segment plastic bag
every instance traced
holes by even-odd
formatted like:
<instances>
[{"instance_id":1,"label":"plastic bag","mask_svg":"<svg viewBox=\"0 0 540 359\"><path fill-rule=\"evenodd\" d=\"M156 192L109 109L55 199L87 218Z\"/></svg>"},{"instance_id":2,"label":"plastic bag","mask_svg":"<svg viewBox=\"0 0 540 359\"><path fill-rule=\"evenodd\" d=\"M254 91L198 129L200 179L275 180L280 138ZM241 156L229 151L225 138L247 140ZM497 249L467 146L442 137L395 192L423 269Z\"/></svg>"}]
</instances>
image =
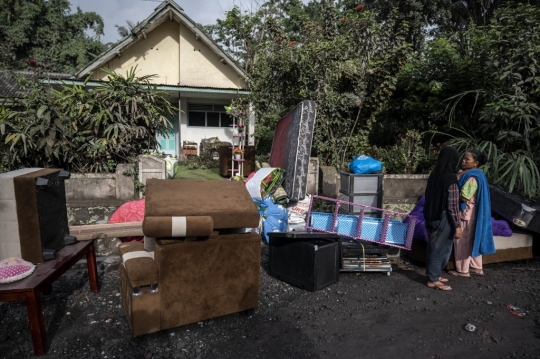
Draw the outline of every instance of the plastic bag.
<instances>
[{"instance_id":1,"label":"plastic bag","mask_svg":"<svg viewBox=\"0 0 540 359\"><path fill-rule=\"evenodd\" d=\"M348 164L351 171L355 174L370 174L382 171L382 162L381 162L370 157L365 155L361 155Z\"/></svg>"},{"instance_id":2,"label":"plastic bag","mask_svg":"<svg viewBox=\"0 0 540 359\"><path fill-rule=\"evenodd\" d=\"M276 189L280 186L284 179L285 170L278 168L273 168L267 167L259 169L246 183L246 188L250 194L252 198L258 200L262 200L262 198L275 192Z\"/></svg>"},{"instance_id":3,"label":"plastic bag","mask_svg":"<svg viewBox=\"0 0 540 359\"><path fill-rule=\"evenodd\" d=\"M287 211L285 207L274 203L270 197L264 197L261 201L253 199L258 209L261 216L261 219L258 230L265 242L269 244L269 238L268 233L273 232L285 232L288 224Z\"/></svg>"}]
</instances>

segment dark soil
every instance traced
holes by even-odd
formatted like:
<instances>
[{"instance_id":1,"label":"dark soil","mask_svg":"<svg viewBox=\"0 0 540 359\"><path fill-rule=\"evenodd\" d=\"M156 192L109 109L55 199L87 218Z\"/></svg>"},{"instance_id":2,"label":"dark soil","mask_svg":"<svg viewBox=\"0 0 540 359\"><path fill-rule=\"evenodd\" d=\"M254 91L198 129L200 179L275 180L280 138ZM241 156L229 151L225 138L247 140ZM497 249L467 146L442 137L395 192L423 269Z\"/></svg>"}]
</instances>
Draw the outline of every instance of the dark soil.
<instances>
[{"instance_id":1,"label":"dark soil","mask_svg":"<svg viewBox=\"0 0 540 359\"><path fill-rule=\"evenodd\" d=\"M453 291L445 292L426 287L423 268L405 259L394 259L392 275L377 272L361 273L341 273L339 282L316 292L305 291L270 277L265 270L267 257L263 246L259 308L248 313L234 314L136 338L132 337L120 302L117 257L110 257L99 265L101 287L99 293L90 293L84 264L80 263L54 283L52 294L42 296L42 300L49 343L48 358L267 358L528 358L540 358L540 257L528 261L486 265L486 277L450 278ZM0 303L0 358L30 358L33 352L24 302ZM522 318L511 314L506 308L509 303L529 312ZM472 323L477 329L470 333L463 328Z\"/></svg>"}]
</instances>

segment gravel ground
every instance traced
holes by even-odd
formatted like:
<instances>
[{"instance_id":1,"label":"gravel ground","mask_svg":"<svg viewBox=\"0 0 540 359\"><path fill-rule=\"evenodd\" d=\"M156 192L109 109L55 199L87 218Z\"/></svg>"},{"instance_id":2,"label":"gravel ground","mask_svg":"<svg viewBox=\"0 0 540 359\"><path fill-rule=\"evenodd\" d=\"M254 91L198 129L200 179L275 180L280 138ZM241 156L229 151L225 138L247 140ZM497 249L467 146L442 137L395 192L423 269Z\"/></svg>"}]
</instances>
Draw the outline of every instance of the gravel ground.
<instances>
[{"instance_id":1,"label":"gravel ground","mask_svg":"<svg viewBox=\"0 0 540 359\"><path fill-rule=\"evenodd\" d=\"M405 258L393 260L391 276L379 272L359 273L341 273L339 282L316 292L308 292L275 279L266 273L267 248L262 247L261 280L259 308L248 313L234 314L136 338L132 337L121 305L118 274L118 256L100 257L99 276L101 285L99 293L90 293L84 264L80 263L54 283L52 293L42 297L48 339L50 344L46 358L333 358L540 358L540 257L528 261L486 265L486 277L450 278L453 290L447 293L425 287L424 269ZM34 358L24 302L7 302L0 305L0 358ZM513 315L505 308L508 303L528 311L522 318ZM472 323L477 329L470 333L463 328Z\"/></svg>"}]
</instances>

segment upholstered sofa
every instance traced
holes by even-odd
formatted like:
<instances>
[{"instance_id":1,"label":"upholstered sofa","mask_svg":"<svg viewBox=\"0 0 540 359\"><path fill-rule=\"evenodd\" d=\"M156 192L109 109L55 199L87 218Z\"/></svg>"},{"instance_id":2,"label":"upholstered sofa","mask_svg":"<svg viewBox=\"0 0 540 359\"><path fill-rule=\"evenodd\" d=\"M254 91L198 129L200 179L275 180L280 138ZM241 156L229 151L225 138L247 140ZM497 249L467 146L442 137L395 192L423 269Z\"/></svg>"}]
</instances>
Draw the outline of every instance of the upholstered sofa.
<instances>
[{"instance_id":1,"label":"upholstered sofa","mask_svg":"<svg viewBox=\"0 0 540 359\"><path fill-rule=\"evenodd\" d=\"M147 181L144 226L145 242L127 242L118 246L123 263L119 266L122 301L133 336L137 336L258 307L261 236L248 230L258 226L259 214L244 185L239 182L227 181L160 180L151 179Z\"/></svg>"}]
</instances>

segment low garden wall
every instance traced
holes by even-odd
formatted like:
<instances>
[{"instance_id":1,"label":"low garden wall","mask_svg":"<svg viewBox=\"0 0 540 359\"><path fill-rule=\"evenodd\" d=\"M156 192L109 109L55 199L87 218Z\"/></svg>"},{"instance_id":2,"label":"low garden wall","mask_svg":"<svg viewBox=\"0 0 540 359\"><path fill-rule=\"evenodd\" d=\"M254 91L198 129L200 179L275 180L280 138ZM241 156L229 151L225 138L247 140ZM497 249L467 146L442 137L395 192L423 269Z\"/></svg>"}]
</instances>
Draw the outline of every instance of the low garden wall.
<instances>
[{"instance_id":1,"label":"low garden wall","mask_svg":"<svg viewBox=\"0 0 540 359\"><path fill-rule=\"evenodd\" d=\"M115 173L96 174L92 173L80 174L72 174L70 179L66 181L66 194L68 206L75 207L104 206L117 206L127 201L137 199L132 165L118 165ZM395 174L397 175L384 175L383 180L383 200L384 208L405 212L409 212L417 201L424 193L427 182L428 175ZM332 198L339 198L340 184L339 172L333 167L319 165L317 158L311 158L308 179L308 193L315 193L317 188L320 195ZM138 182L144 184L148 178L166 178L166 172L165 161L157 157L144 155L140 157Z\"/></svg>"},{"instance_id":2,"label":"low garden wall","mask_svg":"<svg viewBox=\"0 0 540 359\"><path fill-rule=\"evenodd\" d=\"M81 173L83 174L72 173L69 179L65 181L66 197L68 206L77 207L84 206L113 206L118 205L135 198L135 183L133 175L133 166L119 164L115 173Z\"/></svg>"},{"instance_id":3,"label":"low garden wall","mask_svg":"<svg viewBox=\"0 0 540 359\"><path fill-rule=\"evenodd\" d=\"M112 206L118 206L128 201L137 199L138 191L136 189L133 165L123 164L119 164L116 169L115 173L84 173L80 174L72 173L70 179L65 182L67 205L73 207ZM144 185L147 179L151 178L166 179L166 164L164 160L155 156L143 155L139 159L138 177L137 181Z\"/></svg>"},{"instance_id":4,"label":"low garden wall","mask_svg":"<svg viewBox=\"0 0 540 359\"><path fill-rule=\"evenodd\" d=\"M125 202L139 198L135 188L135 181L132 165L119 165L115 173L101 174L88 173L84 174L71 173L71 178L66 181L66 192L69 220L70 224L101 224L106 223L116 208ZM419 197L423 195L427 181L427 175L384 175L383 180L383 208L401 212L409 213ZM319 166L318 158L311 158L308 174L308 193L317 193L327 197L338 198L340 189L340 179L338 171L333 167ZM139 163L139 176L136 180L144 184L148 178L166 178L166 171L165 160L152 156L141 156ZM105 256L116 253L117 240L105 239L99 239L96 243L97 252L98 256Z\"/></svg>"}]
</instances>

